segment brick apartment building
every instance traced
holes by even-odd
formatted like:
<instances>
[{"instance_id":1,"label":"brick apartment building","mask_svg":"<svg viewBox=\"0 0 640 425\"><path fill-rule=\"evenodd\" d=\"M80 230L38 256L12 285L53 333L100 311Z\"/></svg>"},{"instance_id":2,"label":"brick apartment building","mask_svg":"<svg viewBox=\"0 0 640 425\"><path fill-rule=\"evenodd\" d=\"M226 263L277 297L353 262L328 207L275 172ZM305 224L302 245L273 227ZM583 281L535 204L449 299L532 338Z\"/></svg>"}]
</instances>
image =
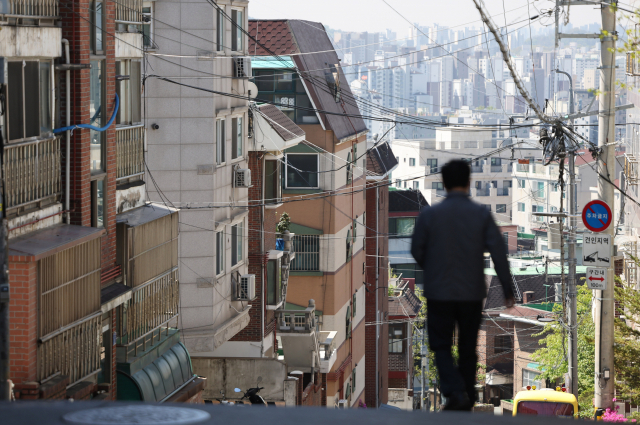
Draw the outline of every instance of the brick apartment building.
<instances>
[{"instance_id":1,"label":"brick apartment building","mask_svg":"<svg viewBox=\"0 0 640 425\"><path fill-rule=\"evenodd\" d=\"M327 374L327 406L357 406L365 402L365 292L364 288L365 258L364 248L366 197L366 128L342 70L337 55L321 23L293 20L250 20L249 25L249 51L252 55L252 71L258 90L256 101L274 101L286 115L306 133L305 141L284 151L284 184L281 195L284 200L297 199L276 209L278 213L287 212L291 217L295 259L291 266L286 303L286 310L305 310L305 317L317 321L321 336L319 343L330 356L320 361L321 371ZM289 363L293 356L309 356L296 343L292 332L283 332L281 327L278 333L285 359ZM310 323L300 320L301 328L309 328ZM328 192L335 196L325 197L317 196Z\"/></svg>"},{"instance_id":2,"label":"brick apartment building","mask_svg":"<svg viewBox=\"0 0 640 425\"><path fill-rule=\"evenodd\" d=\"M9 224L11 377L16 397L27 399L135 399L149 401L198 401L204 382L192 375L187 351L178 340L177 320L177 210L148 204L145 199L144 146L145 131L141 111L141 61L143 56L142 1L128 0L117 3L85 0L62 3L41 2L30 8L15 2L3 34L14 36L21 48L6 39L0 43L5 79L2 129L4 140L5 205ZM183 368L182 378L152 386L147 375L158 375L158 356Z\"/></svg>"}]
</instances>

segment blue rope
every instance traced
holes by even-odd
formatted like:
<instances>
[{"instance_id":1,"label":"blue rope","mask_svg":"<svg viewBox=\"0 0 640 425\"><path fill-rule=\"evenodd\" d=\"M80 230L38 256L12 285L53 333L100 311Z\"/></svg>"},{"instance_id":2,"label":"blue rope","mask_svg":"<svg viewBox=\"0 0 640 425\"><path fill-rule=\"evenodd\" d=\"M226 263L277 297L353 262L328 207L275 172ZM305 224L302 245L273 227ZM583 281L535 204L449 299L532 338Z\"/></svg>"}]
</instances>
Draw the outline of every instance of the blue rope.
<instances>
[{"instance_id":1,"label":"blue rope","mask_svg":"<svg viewBox=\"0 0 640 425\"><path fill-rule=\"evenodd\" d=\"M93 130L102 132L108 129L113 123L117 114L119 107L119 97L117 93L115 96L115 108L113 113L110 119L107 124L103 127L96 127L89 124L81 124L55 129L53 131L54 134L76 129L77 128L91 129Z\"/></svg>"}]
</instances>

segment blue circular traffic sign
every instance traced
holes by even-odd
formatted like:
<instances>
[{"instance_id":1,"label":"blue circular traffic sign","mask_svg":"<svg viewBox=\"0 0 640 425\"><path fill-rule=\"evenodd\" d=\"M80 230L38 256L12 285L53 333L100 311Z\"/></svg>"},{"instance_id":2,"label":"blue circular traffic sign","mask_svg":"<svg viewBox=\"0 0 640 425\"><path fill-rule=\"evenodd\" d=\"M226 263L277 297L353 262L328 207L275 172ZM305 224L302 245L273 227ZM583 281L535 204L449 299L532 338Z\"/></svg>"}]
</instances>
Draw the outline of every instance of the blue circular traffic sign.
<instances>
[{"instance_id":1,"label":"blue circular traffic sign","mask_svg":"<svg viewBox=\"0 0 640 425\"><path fill-rule=\"evenodd\" d=\"M590 230L594 232L600 232L606 230L612 222L612 213L610 207L604 202L599 200L595 200L588 203L584 208L582 214L582 219L585 226Z\"/></svg>"}]
</instances>

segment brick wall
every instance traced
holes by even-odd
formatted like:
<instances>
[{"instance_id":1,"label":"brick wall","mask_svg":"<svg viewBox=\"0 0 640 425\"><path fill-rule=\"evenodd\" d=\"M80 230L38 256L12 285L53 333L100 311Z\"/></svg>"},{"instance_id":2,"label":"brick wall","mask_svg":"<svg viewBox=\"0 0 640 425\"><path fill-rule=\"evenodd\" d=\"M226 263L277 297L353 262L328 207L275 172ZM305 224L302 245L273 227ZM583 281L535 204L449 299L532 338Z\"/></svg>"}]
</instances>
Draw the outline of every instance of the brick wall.
<instances>
[{"instance_id":1,"label":"brick wall","mask_svg":"<svg viewBox=\"0 0 640 425\"><path fill-rule=\"evenodd\" d=\"M18 256L12 256L9 260L10 304L9 309L10 331L10 376L15 385L36 380L37 354L37 326L38 322L37 311L37 262L28 262L26 257Z\"/></svg>"},{"instance_id":2,"label":"brick wall","mask_svg":"<svg viewBox=\"0 0 640 425\"><path fill-rule=\"evenodd\" d=\"M490 320L483 319L478 336L477 347L478 363L486 365L487 371L491 370L492 366L500 363L513 362L513 338L511 337L510 345L509 349L503 352L499 352L495 346L496 336L508 334L497 325L499 325L508 330L508 322L495 317L494 319L498 324Z\"/></svg>"},{"instance_id":3,"label":"brick wall","mask_svg":"<svg viewBox=\"0 0 640 425\"><path fill-rule=\"evenodd\" d=\"M388 231L388 186L376 188L369 184L366 195L366 245L365 250L367 254L365 280L368 289L365 299L366 308L365 317L366 322L384 321L388 319L388 300L386 287L388 286L387 257L388 259L388 239L385 235ZM376 394L376 385L378 388L379 403L387 404L389 382L388 375L388 324L377 326L367 326L365 330L365 402L368 407L377 407ZM378 340L376 333L376 327L381 336ZM376 377L376 368L379 373Z\"/></svg>"}]
</instances>

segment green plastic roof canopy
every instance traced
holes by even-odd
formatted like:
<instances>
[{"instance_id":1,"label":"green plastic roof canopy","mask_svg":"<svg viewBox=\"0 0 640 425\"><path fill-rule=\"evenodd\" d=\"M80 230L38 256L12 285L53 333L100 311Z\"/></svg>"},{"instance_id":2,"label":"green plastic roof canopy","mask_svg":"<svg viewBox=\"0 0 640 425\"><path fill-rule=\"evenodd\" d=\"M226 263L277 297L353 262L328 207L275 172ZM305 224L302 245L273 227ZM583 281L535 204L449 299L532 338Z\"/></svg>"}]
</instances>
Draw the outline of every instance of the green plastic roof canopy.
<instances>
[{"instance_id":1,"label":"green plastic roof canopy","mask_svg":"<svg viewBox=\"0 0 640 425\"><path fill-rule=\"evenodd\" d=\"M157 402L161 401L181 386L193 376L190 358L187 350L182 343L177 343L146 367L131 376L118 371L118 400L136 400L148 402Z\"/></svg>"}]
</instances>

